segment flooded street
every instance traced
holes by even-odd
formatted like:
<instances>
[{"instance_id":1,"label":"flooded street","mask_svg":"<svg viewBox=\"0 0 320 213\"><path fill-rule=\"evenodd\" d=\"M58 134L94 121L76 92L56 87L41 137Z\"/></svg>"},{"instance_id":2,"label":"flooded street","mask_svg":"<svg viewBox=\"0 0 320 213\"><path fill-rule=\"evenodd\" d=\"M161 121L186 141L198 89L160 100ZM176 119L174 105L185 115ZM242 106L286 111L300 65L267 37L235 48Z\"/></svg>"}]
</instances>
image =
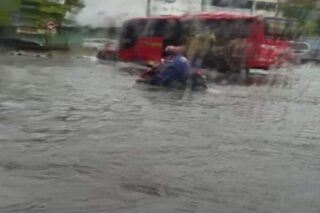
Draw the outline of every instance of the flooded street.
<instances>
[{"instance_id":1,"label":"flooded street","mask_svg":"<svg viewBox=\"0 0 320 213\"><path fill-rule=\"evenodd\" d=\"M319 67L307 65L284 71L288 78L282 83L273 83L272 77L261 76L249 85L234 83L210 83L208 91L200 92L170 91L162 89L143 88L135 85L135 75L121 71L116 63L101 63L86 59L17 57L1 55L0 60L0 213L103 213L107 212L120 213L209 213L213 212L222 213L320 213L320 118L319 114L320 98L320 76Z\"/></svg>"}]
</instances>

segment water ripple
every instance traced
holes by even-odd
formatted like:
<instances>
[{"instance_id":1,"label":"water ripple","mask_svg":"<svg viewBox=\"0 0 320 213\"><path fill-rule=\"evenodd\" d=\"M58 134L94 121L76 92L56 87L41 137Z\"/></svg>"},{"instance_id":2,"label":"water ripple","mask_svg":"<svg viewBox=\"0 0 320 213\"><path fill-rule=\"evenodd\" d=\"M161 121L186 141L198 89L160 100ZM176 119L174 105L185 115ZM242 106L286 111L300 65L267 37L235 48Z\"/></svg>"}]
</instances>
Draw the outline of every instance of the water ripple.
<instances>
[{"instance_id":1,"label":"water ripple","mask_svg":"<svg viewBox=\"0 0 320 213\"><path fill-rule=\"evenodd\" d=\"M114 63L102 63L80 59L60 58L37 60L30 57L14 57L0 56L0 212L62 212L69 213L92 212L213 212L254 212L265 213L274 212L313 213L320 209L319 198L320 153L319 132L320 75L316 66L310 65L279 71L273 70L271 75L254 74L244 81L236 76L222 77L210 83L208 91L191 93L158 89L141 88L134 85L135 73L120 72Z\"/></svg>"}]
</instances>

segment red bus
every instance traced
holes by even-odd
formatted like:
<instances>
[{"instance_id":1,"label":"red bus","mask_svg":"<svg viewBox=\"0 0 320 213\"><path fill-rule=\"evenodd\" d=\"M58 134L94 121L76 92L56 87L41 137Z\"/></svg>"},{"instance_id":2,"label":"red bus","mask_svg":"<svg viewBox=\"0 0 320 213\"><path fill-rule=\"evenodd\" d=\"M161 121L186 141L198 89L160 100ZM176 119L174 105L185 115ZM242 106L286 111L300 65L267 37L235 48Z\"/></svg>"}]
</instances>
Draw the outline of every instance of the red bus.
<instances>
[{"instance_id":1,"label":"red bus","mask_svg":"<svg viewBox=\"0 0 320 213\"><path fill-rule=\"evenodd\" d=\"M146 63L150 61L159 62L164 56L164 50L167 45L186 45L186 37L194 37L194 34L188 34L188 32L200 32L208 29L216 36L216 41L208 53L203 60L203 66L207 68L215 68L221 71L247 69L253 68L264 69L268 69L274 66L280 66L291 58L291 53L288 42L287 32L288 24L281 19L261 17L228 12L220 12L216 13L204 13L190 14L182 16L164 16L145 18L137 18L129 20L124 23L120 39L118 54L120 60Z\"/></svg>"}]
</instances>

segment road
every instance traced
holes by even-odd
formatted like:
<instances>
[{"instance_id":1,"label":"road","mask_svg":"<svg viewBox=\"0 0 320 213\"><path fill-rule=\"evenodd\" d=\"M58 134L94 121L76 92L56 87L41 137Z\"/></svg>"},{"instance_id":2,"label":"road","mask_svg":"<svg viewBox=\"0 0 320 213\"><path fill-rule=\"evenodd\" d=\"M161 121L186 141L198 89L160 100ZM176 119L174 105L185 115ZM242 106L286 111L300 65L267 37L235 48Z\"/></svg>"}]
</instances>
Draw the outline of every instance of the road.
<instances>
[{"instance_id":1,"label":"road","mask_svg":"<svg viewBox=\"0 0 320 213\"><path fill-rule=\"evenodd\" d=\"M101 63L87 59L57 58L52 59L1 55L0 63L0 212L7 213L31 212L36 213L99 213L103 212L122 213L176 213L183 212L212 213L284 213L320 213L320 118L319 114L320 96L320 69L312 65L291 68L283 71L284 75L255 75L244 83L232 78L222 78L210 84L208 91L202 92L173 91L137 86L134 74L126 72L116 63Z\"/></svg>"}]
</instances>

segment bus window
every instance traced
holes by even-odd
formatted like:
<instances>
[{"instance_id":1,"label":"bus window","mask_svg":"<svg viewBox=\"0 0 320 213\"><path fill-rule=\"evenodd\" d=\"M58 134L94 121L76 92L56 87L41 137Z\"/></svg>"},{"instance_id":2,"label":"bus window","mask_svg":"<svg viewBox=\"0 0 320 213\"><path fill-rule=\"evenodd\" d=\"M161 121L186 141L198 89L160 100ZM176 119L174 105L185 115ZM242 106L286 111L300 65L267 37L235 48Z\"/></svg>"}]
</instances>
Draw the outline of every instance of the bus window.
<instances>
[{"instance_id":1,"label":"bus window","mask_svg":"<svg viewBox=\"0 0 320 213\"><path fill-rule=\"evenodd\" d=\"M129 21L124 24L123 27L120 40L120 49L126 49L134 47L136 43L138 38L141 36L141 31L142 33L146 25L146 21L144 20L131 20L133 21Z\"/></svg>"},{"instance_id":2,"label":"bus window","mask_svg":"<svg viewBox=\"0 0 320 213\"><path fill-rule=\"evenodd\" d=\"M217 40L218 44L224 44L229 41L238 38L249 38L252 33L252 28L253 20L241 19L239 20L207 20L202 23L202 29L206 28L210 30L215 36Z\"/></svg>"},{"instance_id":3,"label":"bus window","mask_svg":"<svg viewBox=\"0 0 320 213\"><path fill-rule=\"evenodd\" d=\"M235 20L234 32L234 36L237 38L249 38L252 33L252 27L253 21L251 20L237 20L236 22Z\"/></svg>"},{"instance_id":4,"label":"bus window","mask_svg":"<svg viewBox=\"0 0 320 213\"><path fill-rule=\"evenodd\" d=\"M181 35L183 31L182 24L177 20L169 20L166 26L165 25L164 34L164 39L168 41L169 41L170 45L180 45L180 40L182 35Z\"/></svg>"},{"instance_id":5,"label":"bus window","mask_svg":"<svg viewBox=\"0 0 320 213\"><path fill-rule=\"evenodd\" d=\"M159 19L157 20L153 20L149 22L145 35L147 37L165 37L169 38L170 37L174 37L181 33L182 27L178 20L174 19L167 20L163 19Z\"/></svg>"},{"instance_id":6,"label":"bus window","mask_svg":"<svg viewBox=\"0 0 320 213\"><path fill-rule=\"evenodd\" d=\"M165 20L151 20L149 24L148 25L147 31L145 36L150 37L162 37L164 35L164 31L165 27L167 21Z\"/></svg>"},{"instance_id":7,"label":"bus window","mask_svg":"<svg viewBox=\"0 0 320 213\"><path fill-rule=\"evenodd\" d=\"M219 7L227 7L234 8L247 9L251 10L253 6L253 0L212 0L211 3L212 6Z\"/></svg>"},{"instance_id":8,"label":"bus window","mask_svg":"<svg viewBox=\"0 0 320 213\"><path fill-rule=\"evenodd\" d=\"M252 10L253 6L253 1L240 1L236 7L236 8L245 9Z\"/></svg>"},{"instance_id":9,"label":"bus window","mask_svg":"<svg viewBox=\"0 0 320 213\"><path fill-rule=\"evenodd\" d=\"M255 10L261 10L271 12L276 12L277 10L277 4L275 3L269 2L257 1L256 3Z\"/></svg>"},{"instance_id":10,"label":"bus window","mask_svg":"<svg viewBox=\"0 0 320 213\"><path fill-rule=\"evenodd\" d=\"M231 1L229 0L212 0L211 3L212 6L223 7L230 7L231 5Z\"/></svg>"}]
</instances>

